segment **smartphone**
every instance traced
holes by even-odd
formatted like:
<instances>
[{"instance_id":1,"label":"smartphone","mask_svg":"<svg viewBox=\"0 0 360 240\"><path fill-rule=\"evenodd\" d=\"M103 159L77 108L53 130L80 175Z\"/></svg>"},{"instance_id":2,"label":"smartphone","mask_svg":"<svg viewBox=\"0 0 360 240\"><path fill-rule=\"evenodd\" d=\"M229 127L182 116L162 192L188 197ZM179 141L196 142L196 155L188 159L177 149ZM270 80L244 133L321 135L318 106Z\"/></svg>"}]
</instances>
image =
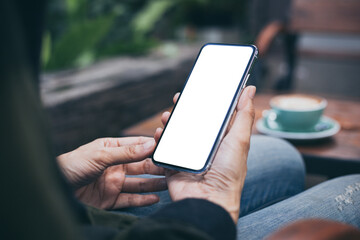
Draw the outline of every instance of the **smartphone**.
<instances>
[{"instance_id":1,"label":"smartphone","mask_svg":"<svg viewBox=\"0 0 360 240\"><path fill-rule=\"evenodd\" d=\"M249 72L256 57L258 52L257 48L252 45L207 44L201 48L199 53L182 91L166 125L152 156L153 163L159 166L176 170L197 173L205 172L210 166L222 139L235 108L242 90L245 86L249 76Z\"/></svg>"}]
</instances>

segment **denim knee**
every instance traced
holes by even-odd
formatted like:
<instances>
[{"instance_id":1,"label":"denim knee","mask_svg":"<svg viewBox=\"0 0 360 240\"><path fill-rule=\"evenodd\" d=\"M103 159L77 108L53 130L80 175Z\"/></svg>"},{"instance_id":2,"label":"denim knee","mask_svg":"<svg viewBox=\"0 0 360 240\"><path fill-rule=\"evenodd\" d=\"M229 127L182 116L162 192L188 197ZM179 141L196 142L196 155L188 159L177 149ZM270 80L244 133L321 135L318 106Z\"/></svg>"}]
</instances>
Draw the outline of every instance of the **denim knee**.
<instances>
[{"instance_id":1,"label":"denim knee","mask_svg":"<svg viewBox=\"0 0 360 240\"><path fill-rule=\"evenodd\" d=\"M284 184L293 184L295 193L302 191L304 187L305 171L305 166L302 157L295 147L288 142L282 139L260 135L252 135L248 161L248 173L256 171L258 175L260 171L263 175L272 175L272 178L277 179L276 181L279 182L279 180L284 181Z\"/></svg>"},{"instance_id":2,"label":"denim knee","mask_svg":"<svg viewBox=\"0 0 360 240\"><path fill-rule=\"evenodd\" d=\"M348 175L335 178L327 181L319 185L314 188L318 194L323 194L323 192L327 192L330 196L332 193L338 211L342 212L346 212L347 208L352 208L351 212L357 216L356 221L358 228L360 225L360 174L354 174L352 175ZM353 210L356 209L356 211Z\"/></svg>"}]
</instances>

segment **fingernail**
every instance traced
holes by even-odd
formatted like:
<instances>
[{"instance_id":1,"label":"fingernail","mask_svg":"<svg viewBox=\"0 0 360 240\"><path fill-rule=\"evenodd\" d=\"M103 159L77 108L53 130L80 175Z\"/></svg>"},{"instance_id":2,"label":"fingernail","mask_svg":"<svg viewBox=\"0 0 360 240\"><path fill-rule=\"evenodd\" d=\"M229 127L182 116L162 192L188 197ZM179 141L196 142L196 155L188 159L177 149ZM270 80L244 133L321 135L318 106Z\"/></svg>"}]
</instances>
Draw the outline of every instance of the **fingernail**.
<instances>
[{"instance_id":1,"label":"fingernail","mask_svg":"<svg viewBox=\"0 0 360 240\"><path fill-rule=\"evenodd\" d=\"M254 99L256 91L256 87L254 86L249 86L248 95L250 99Z\"/></svg>"},{"instance_id":2,"label":"fingernail","mask_svg":"<svg viewBox=\"0 0 360 240\"><path fill-rule=\"evenodd\" d=\"M147 151L153 148L154 144L155 144L155 140L153 139L152 139L148 141L143 144L144 149Z\"/></svg>"}]
</instances>

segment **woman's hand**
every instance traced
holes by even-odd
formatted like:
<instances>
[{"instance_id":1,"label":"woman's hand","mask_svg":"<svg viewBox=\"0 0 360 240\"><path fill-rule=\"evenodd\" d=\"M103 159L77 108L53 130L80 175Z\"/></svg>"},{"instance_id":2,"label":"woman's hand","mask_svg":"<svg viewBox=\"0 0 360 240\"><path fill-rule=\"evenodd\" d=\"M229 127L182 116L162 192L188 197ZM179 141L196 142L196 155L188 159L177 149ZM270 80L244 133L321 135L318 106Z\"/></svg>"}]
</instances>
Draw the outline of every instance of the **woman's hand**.
<instances>
[{"instance_id":1,"label":"woman's hand","mask_svg":"<svg viewBox=\"0 0 360 240\"><path fill-rule=\"evenodd\" d=\"M256 88L252 86L246 88L242 94L236 109L236 114L228 131L221 143L212 165L208 172L204 175L198 174L192 174L184 172L167 171L166 174L170 195L173 200L176 201L186 198L201 198L206 199L219 205L229 212L235 223L237 222L239 214L241 194L247 170L247 157L249 148L251 131L255 113L254 115L253 99L255 94ZM164 125L169 117L169 113L165 112L161 118ZM155 134L155 138L157 142L163 129L158 129ZM174 99L175 103L179 95L175 95Z\"/></svg>"},{"instance_id":2,"label":"woman's hand","mask_svg":"<svg viewBox=\"0 0 360 240\"><path fill-rule=\"evenodd\" d=\"M155 146L155 142L153 138L141 137L129 137L125 138L106 138L98 139L71 152L60 155L57 159L60 167L62 171L70 183L76 190L76 196L85 204L104 209L111 209L129 207L150 205L160 201L156 194L142 195L137 193L151 192L164 190L167 188L165 178L159 178L145 179L147 178L125 177L128 175L151 174L156 175L164 175L164 169L155 166L148 157L153 151Z\"/></svg>"}]
</instances>

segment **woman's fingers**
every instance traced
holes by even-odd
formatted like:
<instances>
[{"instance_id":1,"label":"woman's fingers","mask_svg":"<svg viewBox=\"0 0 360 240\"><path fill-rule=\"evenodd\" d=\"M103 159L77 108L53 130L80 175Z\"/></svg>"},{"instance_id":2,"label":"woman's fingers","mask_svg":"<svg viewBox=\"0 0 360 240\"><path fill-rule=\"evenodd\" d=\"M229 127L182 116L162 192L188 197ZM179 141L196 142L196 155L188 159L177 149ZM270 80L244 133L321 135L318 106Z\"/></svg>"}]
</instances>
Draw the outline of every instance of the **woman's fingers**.
<instances>
[{"instance_id":1,"label":"woman's fingers","mask_svg":"<svg viewBox=\"0 0 360 240\"><path fill-rule=\"evenodd\" d=\"M91 143L95 143L101 146L102 147L118 147L130 145L135 145L142 144L152 139L149 137L144 137L140 136L142 137L128 137L110 138L112 137L105 138L101 138L97 139Z\"/></svg>"},{"instance_id":2,"label":"woman's fingers","mask_svg":"<svg viewBox=\"0 0 360 240\"><path fill-rule=\"evenodd\" d=\"M161 121L163 125L167 125L166 124L170 116L170 112L166 111L162 114L161 119ZM173 98L173 103L175 104L177 101L179 97L180 93L179 92L175 94Z\"/></svg>"},{"instance_id":3,"label":"woman's fingers","mask_svg":"<svg viewBox=\"0 0 360 240\"><path fill-rule=\"evenodd\" d=\"M148 138L149 140L140 144L125 145L118 147L107 147L97 151L93 154L98 154L95 157L99 163L103 165L104 167L108 167L112 165L129 163L133 162L137 162L142 160L148 157L153 151L155 147L155 140L152 138Z\"/></svg>"},{"instance_id":4,"label":"woman's fingers","mask_svg":"<svg viewBox=\"0 0 360 240\"><path fill-rule=\"evenodd\" d=\"M125 193L121 193L117 199L112 209L124 208L131 207L135 207L148 206L156 203L160 200L158 196L155 194L149 194L145 195L137 194Z\"/></svg>"},{"instance_id":5,"label":"woman's fingers","mask_svg":"<svg viewBox=\"0 0 360 240\"><path fill-rule=\"evenodd\" d=\"M131 193L142 193L153 192L162 191L167 189L166 179L164 177L162 178L133 178L127 177L123 185L122 192Z\"/></svg>"},{"instance_id":6,"label":"woman's fingers","mask_svg":"<svg viewBox=\"0 0 360 240\"><path fill-rule=\"evenodd\" d=\"M156 166L149 157L145 160L140 162L132 163L125 165L126 173L128 175L138 175L142 174L161 175L165 175L165 169L161 167Z\"/></svg>"},{"instance_id":7,"label":"woman's fingers","mask_svg":"<svg viewBox=\"0 0 360 240\"><path fill-rule=\"evenodd\" d=\"M174 105L177 101L179 97L180 93L178 92L174 95L173 100Z\"/></svg>"},{"instance_id":8,"label":"woman's fingers","mask_svg":"<svg viewBox=\"0 0 360 240\"><path fill-rule=\"evenodd\" d=\"M161 119L161 121L163 125L167 125L166 124L170 116L170 112L166 111L162 114ZM173 102L175 105L179 97L180 93L178 92L174 95L173 100Z\"/></svg>"},{"instance_id":9,"label":"woman's fingers","mask_svg":"<svg viewBox=\"0 0 360 240\"><path fill-rule=\"evenodd\" d=\"M164 126L165 126L170 116L170 112L166 111L162 114L161 119L161 121L163 125Z\"/></svg>"},{"instance_id":10,"label":"woman's fingers","mask_svg":"<svg viewBox=\"0 0 360 240\"><path fill-rule=\"evenodd\" d=\"M163 131L163 129L161 128L157 128L154 135L154 140L155 138L156 143L158 143L161 135Z\"/></svg>"},{"instance_id":11,"label":"woman's fingers","mask_svg":"<svg viewBox=\"0 0 360 240\"><path fill-rule=\"evenodd\" d=\"M170 112L166 111L161 115L161 121L163 125L164 127L168 121L170 116ZM158 128L157 130L156 128L156 131L154 135L155 140L157 143L161 135L163 129L162 128ZM179 92L174 95L173 100L174 104L176 103L179 97L180 93Z\"/></svg>"}]
</instances>

